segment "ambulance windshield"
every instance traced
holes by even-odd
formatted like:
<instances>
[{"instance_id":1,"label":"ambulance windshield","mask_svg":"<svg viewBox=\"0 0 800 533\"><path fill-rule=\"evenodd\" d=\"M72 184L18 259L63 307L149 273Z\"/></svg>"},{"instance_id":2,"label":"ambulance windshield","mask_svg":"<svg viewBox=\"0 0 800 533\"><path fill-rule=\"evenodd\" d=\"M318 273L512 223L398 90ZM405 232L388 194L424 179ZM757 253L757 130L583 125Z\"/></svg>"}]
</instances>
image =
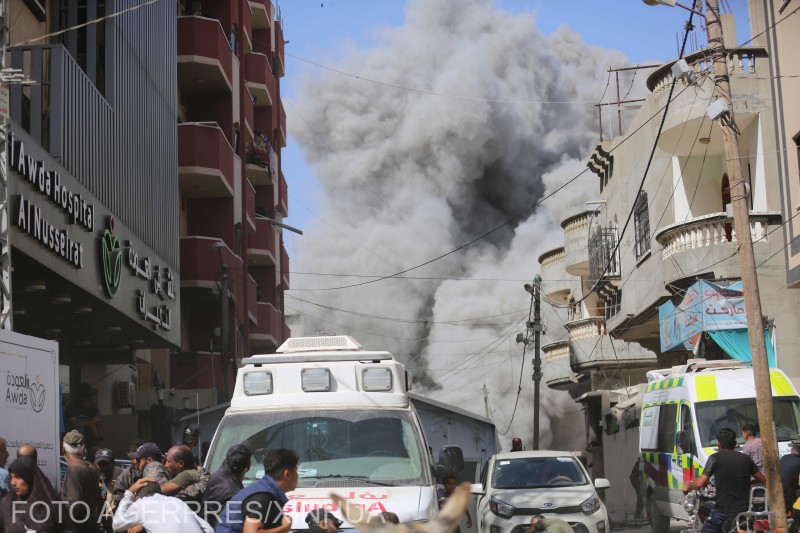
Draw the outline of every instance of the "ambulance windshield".
<instances>
[{"instance_id":1,"label":"ambulance windshield","mask_svg":"<svg viewBox=\"0 0 800 533\"><path fill-rule=\"evenodd\" d=\"M696 413L703 447L716 446L716 433L723 428L728 428L736 432L738 442L743 442L741 435L743 426L747 424L758 426L758 412L755 398L741 398L702 402L695 403ZM777 440L782 441L787 441L800 432L800 402L797 397L774 397L773 401Z\"/></svg>"},{"instance_id":2,"label":"ambulance windshield","mask_svg":"<svg viewBox=\"0 0 800 533\"><path fill-rule=\"evenodd\" d=\"M293 449L300 457L298 487L322 486L326 487L418 485L429 483L430 469L422 454L428 453L409 413L403 412L355 410L241 413L228 415L222 421L205 468L214 473L222 464L229 446L246 441L254 452L250 468L244 480L245 485L264 476L263 460L266 450L278 448Z\"/></svg>"}]
</instances>

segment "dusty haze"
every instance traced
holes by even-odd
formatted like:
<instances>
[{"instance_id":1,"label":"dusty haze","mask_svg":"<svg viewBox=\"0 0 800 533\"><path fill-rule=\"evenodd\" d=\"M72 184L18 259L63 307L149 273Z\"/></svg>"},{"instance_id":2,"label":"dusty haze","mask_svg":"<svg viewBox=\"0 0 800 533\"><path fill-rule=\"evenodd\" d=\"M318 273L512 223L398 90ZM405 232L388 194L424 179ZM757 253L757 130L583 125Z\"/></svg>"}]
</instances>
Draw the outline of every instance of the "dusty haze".
<instances>
[{"instance_id":1,"label":"dusty haze","mask_svg":"<svg viewBox=\"0 0 800 533\"><path fill-rule=\"evenodd\" d=\"M328 71L310 70L292 103L304 120L287 108L294 133L323 190L318 215L297 241L292 271L381 276L393 274L446 253L532 207L542 196L585 169L586 161L598 139L595 103L604 93L609 67L629 64L621 53L588 46L566 26L547 37L537 29L534 15L512 15L494 7L489 0L411 0L403 27L386 31L374 49L348 51L335 69L383 82L468 99L422 94L359 80ZM416 381L415 391L492 418L502 434L510 424L519 379L523 352L513 339L527 321L530 298L521 285L539 272L538 255L564 243L560 220L585 209L583 201L598 197L597 176L588 172L552 199L466 249L405 275L440 279L391 279L357 287L322 291L290 290L285 301L289 311L301 311L306 333L323 330L352 335L369 349L387 349L409 364ZM542 446L571 449L582 445L583 417L567 394L550 390L542 382ZM522 436L527 449L531 447L532 413L531 352L526 353L523 374L523 391L511 428L500 437L504 448L513 436ZM321 289L365 282L366 278L293 275L292 289ZM566 337L563 321L552 306L542 304L548 330L543 345ZM304 304L291 296L362 314L356 315ZM572 102L568 104L530 103L539 101ZM452 278L475 278L488 281L465 281Z\"/></svg>"}]
</instances>

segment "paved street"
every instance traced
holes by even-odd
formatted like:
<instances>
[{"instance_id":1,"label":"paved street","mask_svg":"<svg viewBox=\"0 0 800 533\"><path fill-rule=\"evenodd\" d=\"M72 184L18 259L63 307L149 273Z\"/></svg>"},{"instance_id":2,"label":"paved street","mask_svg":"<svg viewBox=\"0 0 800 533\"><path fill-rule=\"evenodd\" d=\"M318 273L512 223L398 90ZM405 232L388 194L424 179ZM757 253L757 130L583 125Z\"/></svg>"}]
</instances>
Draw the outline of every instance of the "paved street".
<instances>
[{"instance_id":1,"label":"paved street","mask_svg":"<svg viewBox=\"0 0 800 533\"><path fill-rule=\"evenodd\" d=\"M633 533L651 533L651 529L648 524L644 523L645 524L628 527L624 526L616 526L612 527L612 531L616 532ZM671 521L670 533L680 533L680 531L688 527L688 523L679 521Z\"/></svg>"}]
</instances>

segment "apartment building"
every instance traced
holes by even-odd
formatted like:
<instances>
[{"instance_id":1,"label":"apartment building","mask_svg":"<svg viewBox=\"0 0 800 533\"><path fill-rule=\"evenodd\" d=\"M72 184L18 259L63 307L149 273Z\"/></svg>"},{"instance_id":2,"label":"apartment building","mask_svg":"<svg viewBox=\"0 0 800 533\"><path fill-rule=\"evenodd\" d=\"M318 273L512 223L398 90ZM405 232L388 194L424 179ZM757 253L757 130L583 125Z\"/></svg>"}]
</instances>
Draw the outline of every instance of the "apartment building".
<instances>
[{"instance_id":1,"label":"apartment building","mask_svg":"<svg viewBox=\"0 0 800 533\"><path fill-rule=\"evenodd\" d=\"M281 169L281 150L286 144L286 116L281 100L280 81L284 73L284 40L280 18L269 0L204 0L181 2L177 19L178 175L180 190L180 245L182 318L180 350L171 355L169 389L175 389L175 406L186 397L193 408L228 400L239 361L251 353L271 353L288 335L283 312L283 291L289 287L288 260L279 223L287 214L287 184Z\"/></svg>"}]
</instances>

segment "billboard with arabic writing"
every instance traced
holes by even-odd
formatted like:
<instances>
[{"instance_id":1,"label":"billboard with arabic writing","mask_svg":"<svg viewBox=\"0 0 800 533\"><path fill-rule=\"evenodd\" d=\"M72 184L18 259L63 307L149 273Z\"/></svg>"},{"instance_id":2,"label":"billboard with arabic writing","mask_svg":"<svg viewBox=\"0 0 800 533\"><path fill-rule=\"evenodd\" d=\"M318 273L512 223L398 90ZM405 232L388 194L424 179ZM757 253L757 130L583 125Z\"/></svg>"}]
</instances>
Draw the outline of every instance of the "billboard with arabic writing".
<instances>
[{"instance_id":1,"label":"billboard with arabic writing","mask_svg":"<svg viewBox=\"0 0 800 533\"><path fill-rule=\"evenodd\" d=\"M659 306L659 320L661 351L692 349L702 331L746 328L746 317L741 280L726 287L707 281L701 280L689 287L684 293Z\"/></svg>"}]
</instances>

